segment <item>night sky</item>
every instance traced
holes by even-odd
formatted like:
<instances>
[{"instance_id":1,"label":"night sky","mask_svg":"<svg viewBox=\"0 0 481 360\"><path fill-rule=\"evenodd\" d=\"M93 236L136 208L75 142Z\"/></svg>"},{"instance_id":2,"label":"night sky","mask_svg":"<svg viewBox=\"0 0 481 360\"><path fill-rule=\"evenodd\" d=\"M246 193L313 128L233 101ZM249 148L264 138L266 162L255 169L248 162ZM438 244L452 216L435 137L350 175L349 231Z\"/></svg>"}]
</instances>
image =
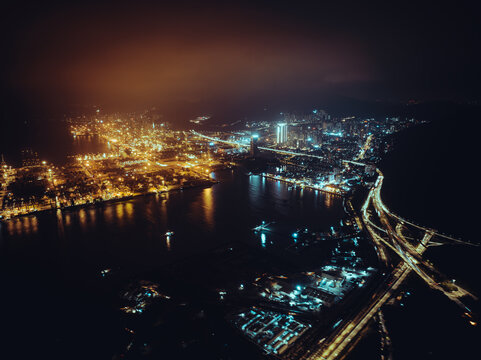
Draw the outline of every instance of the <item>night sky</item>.
<instances>
[{"instance_id":1,"label":"night sky","mask_svg":"<svg viewBox=\"0 0 481 360\"><path fill-rule=\"evenodd\" d=\"M110 108L152 106L163 108L191 107L216 112L216 107L277 106L292 108L322 104L323 98L339 96L368 101L430 101L435 100L480 101L481 28L479 18L481 7L477 1L436 2L288 1L232 1L220 2L198 1L114 1L53 1L31 2L13 2L2 10L2 101L4 107L13 104L24 106L67 106L73 104L101 104Z\"/></svg>"}]
</instances>

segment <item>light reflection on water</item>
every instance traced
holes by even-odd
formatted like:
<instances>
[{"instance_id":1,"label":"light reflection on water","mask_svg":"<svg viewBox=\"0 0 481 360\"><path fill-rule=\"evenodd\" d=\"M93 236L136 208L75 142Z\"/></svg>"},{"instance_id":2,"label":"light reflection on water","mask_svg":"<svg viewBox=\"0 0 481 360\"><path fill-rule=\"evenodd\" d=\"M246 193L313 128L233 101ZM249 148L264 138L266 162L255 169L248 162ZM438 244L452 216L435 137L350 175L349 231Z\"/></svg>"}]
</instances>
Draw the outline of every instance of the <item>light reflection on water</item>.
<instances>
[{"instance_id":1,"label":"light reflection on water","mask_svg":"<svg viewBox=\"0 0 481 360\"><path fill-rule=\"evenodd\" d=\"M163 228L166 228L168 223L168 217L167 204L169 196L168 192L163 198L159 199L156 200L159 202L160 202L160 223Z\"/></svg>"},{"instance_id":2,"label":"light reflection on water","mask_svg":"<svg viewBox=\"0 0 481 360\"><path fill-rule=\"evenodd\" d=\"M104 216L105 222L110 223L112 223L114 218L113 209L113 208L110 203L109 205L108 205L104 207L102 212Z\"/></svg>"},{"instance_id":3,"label":"light reflection on water","mask_svg":"<svg viewBox=\"0 0 481 360\"><path fill-rule=\"evenodd\" d=\"M167 235L166 238L166 247L167 251L171 251L171 239L169 235Z\"/></svg>"},{"instance_id":4,"label":"light reflection on water","mask_svg":"<svg viewBox=\"0 0 481 360\"><path fill-rule=\"evenodd\" d=\"M119 226L123 226L124 224L124 203L119 203L115 204L115 213L116 221Z\"/></svg>"},{"instance_id":5,"label":"light reflection on water","mask_svg":"<svg viewBox=\"0 0 481 360\"><path fill-rule=\"evenodd\" d=\"M295 188L286 183L254 175L246 176L237 172L220 172L215 175L222 182L207 188L186 190L137 198L96 206L45 213L16 219L6 222L2 235L11 238L23 237L27 243L35 241L40 244L47 238L54 244L69 244L62 251L74 251L79 258L87 257L93 263L97 263L103 268L112 261L136 261L143 264L158 264L159 257L205 250L223 243L233 241L250 242L256 246L263 247L258 237L254 237L251 230L263 220L283 222L295 228L300 225L324 226L328 227L343 215L342 204L336 197L308 189ZM72 250L67 248L79 242L83 243L85 248ZM174 235L167 239L165 235L166 231L173 231ZM105 244L109 249L99 250L99 244ZM61 252L56 256L63 256Z\"/></svg>"},{"instance_id":6,"label":"light reflection on water","mask_svg":"<svg viewBox=\"0 0 481 360\"><path fill-rule=\"evenodd\" d=\"M262 185L260 187L261 181L262 180L260 179L265 180L265 178L257 175L252 175L248 177L249 179L249 193L248 191L250 203L251 203L253 207L265 193L265 183L263 180Z\"/></svg>"},{"instance_id":7,"label":"light reflection on water","mask_svg":"<svg viewBox=\"0 0 481 360\"><path fill-rule=\"evenodd\" d=\"M326 193L325 196L325 204L326 208L331 208L332 204L333 206L333 201L334 195L330 194L331 193Z\"/></svg>"},{"instance_id":8,"label":"light reflection on water","mask_svg":"<svg viewBox=\"0 0 481 360\"><path fill-rule=\"evenodd\" d=\"M125 208L126 216L129 220L132 220L133 218L134 208L132 202L129 202L125 204Z\"/></svg>"},{"instance_id":9,"label":"light reflection on water","mask_svg":"<svg viewBox=\"0 0 481 360\"><path fill-rule=\"evenodd\" d=\"M203 188L202 194L204 214L205 221L211 231L213 230L215 226L214 209L214 204L213 191L212 187L204 189Z\"/></svg>"},{"instance_id":10,"label":"light reflection on water","mask_svg":"<svg viewBox=\"0 0 481 360\"><path fill-rule=\"evenodd\" d=\"M57 226L59 239L64 237L65 230L64 232L64 219L62 213L60 209L59 208L56 212Z\"/></svg>"},{"instance_id":11,"label":"light reflection on water","mask_svg":"<svg viewBox=\"0 0 481 360\"><path fill-rule=\"evenodd\" d=\"M87 210L88 216L89 222L90 222L92 227L94 227L96 224L97 213L95 208L91 208Z\"/></svg>"},{"instance_id":12,"label":"light reflection on water","mask_svg":"<svg viewBox=\"0 0 481 360\"><path fill-rule=\"evenodd\" d=\"M261 234L261 246L265 248L266 246L266 235L263 231Z\"/></svg>"},{"instance_id":13,"label":"light reflection on water","mask_svg":"<svg viewBox=\"0 0 481 360\"><path fill-rule=\"evenodd\" d=\"M85 209L80 209L78 212L78 216L80 225L84 231L87 227L87 224L86 213Z\"/></svg>"},{"instance_id":14,"label":"light reflection on water","mask_svg":"<svg viewBox=\"0 0 481 360\"><path fill-rule=\"evenodd\" d=\"M60 210L60 216L64 218L65 220L65 224L66 226L70 226L71 224L71 215L68 213L67 212L64 216Z\"/></svg>"},{"instance_id":15,"label":"light reflection on water","mask_svg":"<svg viewBox=\"0 0 481 360\"><path fill-rule=\"evenodd\" d=\"M38 219L34 216L25 216L27 217L22 217L11 220L7 222L7 228L9 236L15 236L30 235L38 232Z\"/></svg>"},{"instance_id":16,"label":"light reflection on water","mask_svg":"<svg viewBox=\"0 0 481 360\"><path fill-rule=\"evenodd\" d=\"M159 233L163 229L168 229L169 223L176 222L183 216L188 216L188 222L203 227L210 232L214 231L218 220L218 208L227 206L230 213L236 216L246 216L239 211L247 211L247 215L264 212L288 216L292 215L293 209L299 210L304 208L303 196L307 193L312 208L324 207L329 209L333 207L337 197L330 194L324 194L314 190L294 188L288 184L256 175L250 175L248 179L248 186L244 188L232 188L227 192L219 185L199 190L195 189L172 193L167 193L146 198L142 197L122 202L110 203L97 207L81 208L55 212L59 236L64 236L65 231L77 228L82 232L94 231L100 225L122 228L128 226L136 226L139 220L136 216L153 224ZM38 232L39 221L37 216L28 216L14 219L6 223L9 236L28 235L33 235ZM190 203L188 214L172 209L174 203ZM40 213L40 218L46 215Z\"/></svg>"}]
</instances>

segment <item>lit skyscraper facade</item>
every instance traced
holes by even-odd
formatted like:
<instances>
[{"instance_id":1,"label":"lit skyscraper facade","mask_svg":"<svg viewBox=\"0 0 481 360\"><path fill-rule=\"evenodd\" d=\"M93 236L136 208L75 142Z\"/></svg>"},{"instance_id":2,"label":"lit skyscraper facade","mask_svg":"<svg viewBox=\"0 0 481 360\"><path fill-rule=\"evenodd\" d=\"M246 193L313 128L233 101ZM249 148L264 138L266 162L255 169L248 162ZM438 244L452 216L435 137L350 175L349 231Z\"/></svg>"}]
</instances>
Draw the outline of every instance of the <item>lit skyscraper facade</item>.
<instances>
[{"instance_id":1,"label":"lit skyscraper facade","mask_svg":"<svg viewBox=\"0 0 481 360\"><path fill-rule=\"evenodd\" d=\"M279 123L277 127L277 144L283 144L287 142L287 124L285 123Z\"/></svg>"}]
</instances>

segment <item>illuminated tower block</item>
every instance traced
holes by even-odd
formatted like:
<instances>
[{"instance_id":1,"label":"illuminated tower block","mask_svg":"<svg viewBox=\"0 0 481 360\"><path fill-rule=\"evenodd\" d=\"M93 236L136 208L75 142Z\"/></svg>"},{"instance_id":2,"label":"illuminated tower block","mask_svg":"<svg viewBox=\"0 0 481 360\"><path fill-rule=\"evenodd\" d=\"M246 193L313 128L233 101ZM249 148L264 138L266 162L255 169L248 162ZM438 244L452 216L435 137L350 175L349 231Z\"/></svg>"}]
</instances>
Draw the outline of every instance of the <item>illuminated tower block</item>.
<instances>
[{"instance_id":1,"label":"illuminated tower block","mask_svg":"<svg viewBox=\"0 0 481 360\"><path fill-rule=\"evenodd\" d=\"M287 124L285 123L279 123L277 127L277 144L280 145L281 145L287 142Z\"/></svg>"}]
</instances>

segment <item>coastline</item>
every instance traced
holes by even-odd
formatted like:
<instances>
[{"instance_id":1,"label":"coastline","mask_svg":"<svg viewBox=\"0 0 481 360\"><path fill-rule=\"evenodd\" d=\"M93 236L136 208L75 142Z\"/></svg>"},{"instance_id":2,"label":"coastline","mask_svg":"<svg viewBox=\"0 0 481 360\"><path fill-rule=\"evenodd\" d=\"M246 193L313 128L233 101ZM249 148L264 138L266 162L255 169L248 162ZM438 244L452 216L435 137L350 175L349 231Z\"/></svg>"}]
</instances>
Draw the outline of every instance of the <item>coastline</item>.
<instances>
[{"instance_id":1,"label":"coastline","mask_svg":"<svg viewBox=\"0 0 481 360\"><path fill-rule=\"evenodd\" d=\"M308 189L316 190L343 198L347 196L348 194L344 192L340 193L332 191L330 191L324 188L320 188L315 186L302 184L302 185L297 184L295 181L288 180L283 178L279 178L274 176L263 173L262 173L258 175L269 179L280 181L298 186L302 188L310 188Z\"/></svg>"},{"instance_id":2,"label":"coastline","mask_svg":"<svg viewBox=\"0 0 481 360\"><path fill-rule=\"evenodd\" d=\"M110 199L104 200L97 202L92 202L88 203L71 205L62 207L55 207L47 209L37 210L12 216L8 218L0 218L0 223L15 219L38 214L59 211L70 210L93 207L102 206L106 204L111 204L124 201L130 200L136 198L168 193L178 191L197 188L205 188L210 187L220 182L218 181L211 181L210 183L190 185L170 189L165 191L140 193L117 198Z\"/></svg>"}]
</instances>

